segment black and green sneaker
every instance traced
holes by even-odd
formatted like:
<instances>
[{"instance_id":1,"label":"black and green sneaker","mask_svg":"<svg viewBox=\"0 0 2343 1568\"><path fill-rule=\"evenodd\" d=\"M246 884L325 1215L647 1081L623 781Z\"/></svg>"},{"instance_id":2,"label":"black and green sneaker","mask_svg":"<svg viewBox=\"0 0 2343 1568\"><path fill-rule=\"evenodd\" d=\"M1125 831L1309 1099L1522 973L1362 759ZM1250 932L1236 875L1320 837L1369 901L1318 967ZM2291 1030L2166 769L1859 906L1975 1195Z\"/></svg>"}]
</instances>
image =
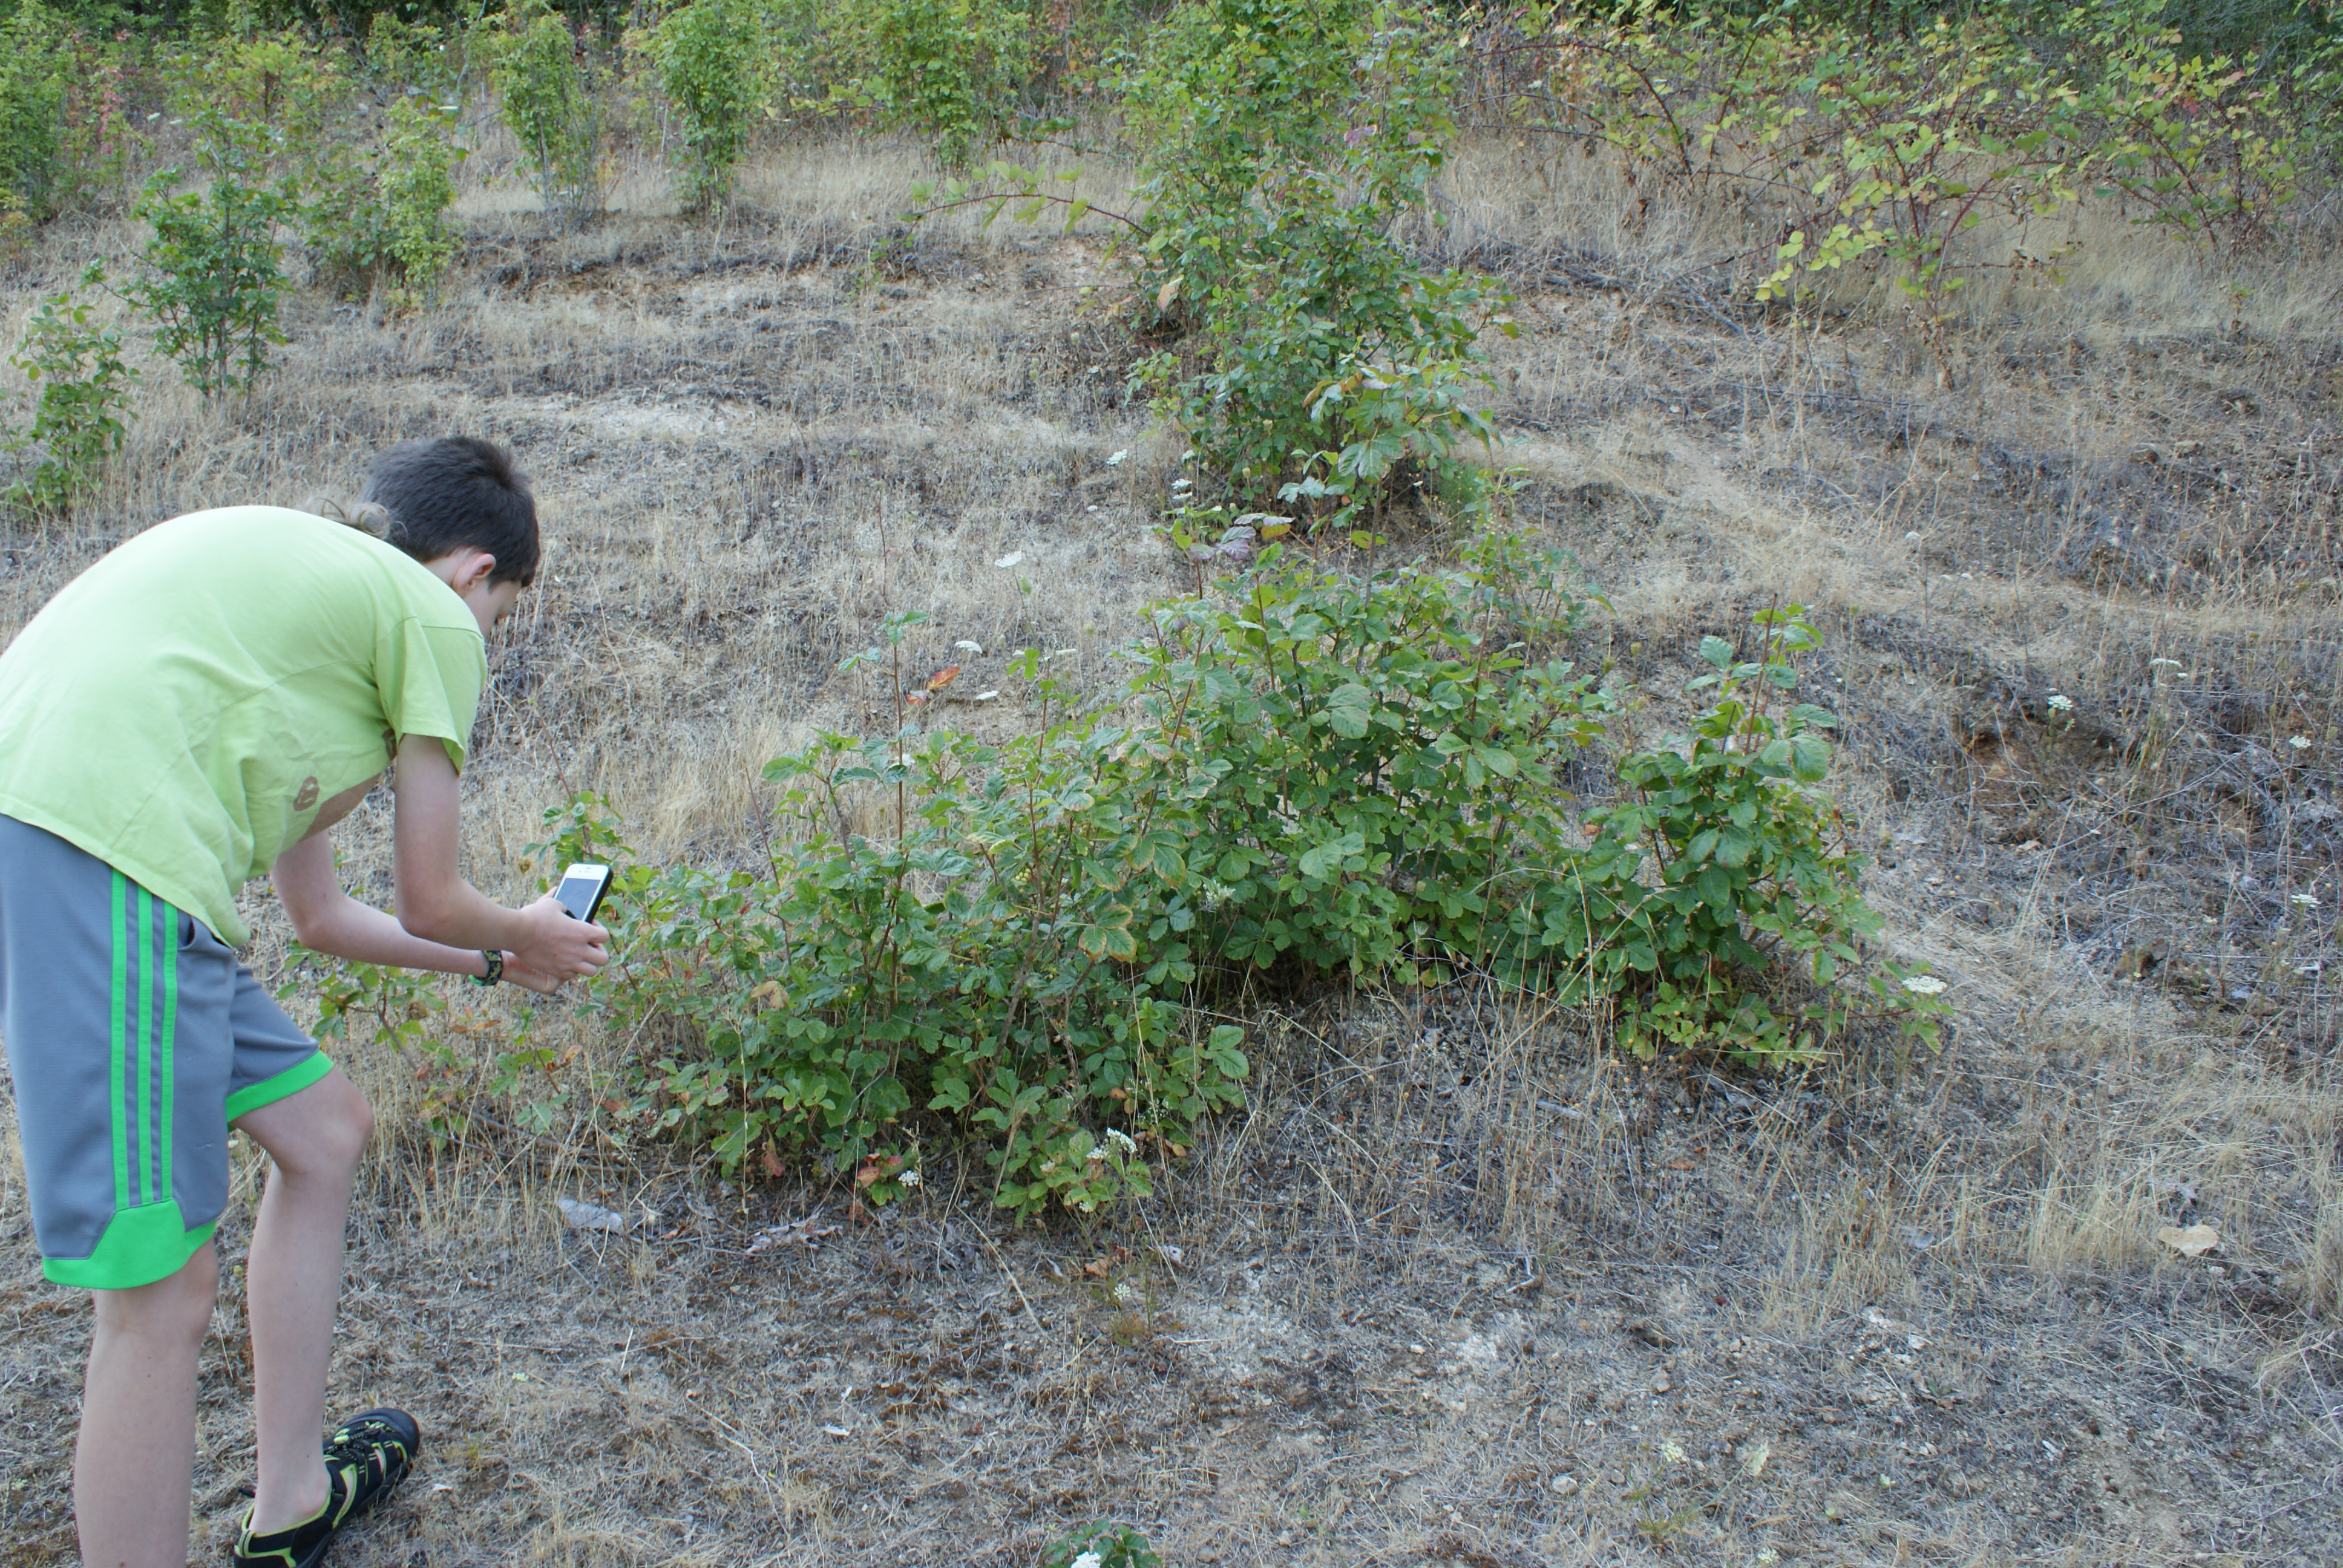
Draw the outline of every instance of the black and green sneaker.
<instances>
[{"instance_id":1,"label":"black and green sneaker","mask_svg":"<svg viewBox=\"0 0 2343 1568\"><path fill-rule=\"evenodd\" d=\"M232 1557L236 1568L317 1568L334 1535L377 1503L406 1474L421 1449L418 1424L404 1412L387 1408L365 1411L341 1424L327 1441L324 1449L328 1478L328 1497L317 1514L298 1524L261 1537L251 1533L249 1514Z\"/></svg>"}]
</instances>

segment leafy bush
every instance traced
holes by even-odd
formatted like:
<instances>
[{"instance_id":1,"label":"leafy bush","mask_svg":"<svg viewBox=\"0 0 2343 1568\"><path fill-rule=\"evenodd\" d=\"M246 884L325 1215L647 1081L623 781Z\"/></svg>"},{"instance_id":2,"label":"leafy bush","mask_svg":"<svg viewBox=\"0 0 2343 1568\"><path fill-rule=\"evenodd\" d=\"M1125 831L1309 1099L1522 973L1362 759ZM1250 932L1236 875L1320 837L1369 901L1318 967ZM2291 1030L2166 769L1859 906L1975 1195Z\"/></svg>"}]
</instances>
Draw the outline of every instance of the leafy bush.
<instances>
[{"instance_id":1,"label":"leafy bush","mask_svg":"<svg viewBox=\"0 0 2343 1568\"><path fill-rule=\"evenodd\" d=\"M1031 25L1023 9L1011 0L856 0L847 12L840 52L844 58L870 65L854 77L834 88L831 102L876 111L882 126L909 127L931 140L939 162L949 170L965 169L974 154L1008 139L1034 58Z\"/></svg>"},{"instance_id":2,"label":"leafy bush","mask_svg":"<svg viewBox=\"0 0 2343 1568\"><path fill-rule=\"evenodd\" d=\"M1465 444L1493 442L1494 427L1472 402L1489 379L1476 342L1486 326L1512 332L1505 290L1475 274L1428 272L1398 237L1403 219L1429 212L1429 181L1443 165L1456 79L1456 53L1444 30L1414 22L1401 5L1367 0L1190 0L1169 18L1122 82L1123 112L1143 159L1136 215L1112 214L1141 237L1139 297L1147 326L1179 329L1181 340L1141 363L1133 381L1243 497L1296 502L1316 526L1373 513L1406 487L1426 485L1466 511L1486 499L1483 472L1462 459ZM1068 207L1070 226L1091 210L1088 202L1053 194L1043 172L995 162L976 178L914 191L930 211L973 201L1030 219L1053 200Z\"/></svg>"},{"instance_id":3,"label":"leafy bush","mask_svg":"<svg viewBox=\"0 0 2343 1568\"><path fill-rule=\"evenodd\" d=\"M26 0L0 27L0 186L15 197L18 209L37 219L52 209L58 191L66 94L65 68L70 57L64 46L63 22L35 0Z\"/></svg>"},{"instance_id":4,"label":"leafy bush","mask_svg":"<svg viewBox=\"0 0 2343 1568\"><path fill-rule=\"evenodd\" d=\"M214 112L203 116L199 156L210 178L200 189L178 190L185 170L166 167L150 177L133 214L154 226L154 236L141 254L146 274L125 291L156 320L157 349L178 364L186 381L208 397L233 389L247 393L269 367L269 348L286 340L277 320L285 284L277 229L300 213L299 186L294 176L269 174L265 159L268 142L254 135L250 126Z\"/></svg>"},{"instance_id":5,"label":"leafy bush","mask_svg":"<svg viewBox=\"0 0 2343 1568\"><path fill-rule=\"evenodd\" d=\"M499 98L502 116L528 159L532 179L550 211L579 218L599 209L603 186L600 161L601 110L568 22L538 0L529 0L508 12L508 32L495 42L491 80Z\"/></svg>"},{"instance_id":6,"label":"leafy bush","mask_svg":"<svg viewBox=\"0 0 2343 1568\"><path fill-rule=\"evenodd\" d=\"M1151 1547L1147 1537L1134 1527L1099 1522L1081 1528L1044 1548L1039 1568L1162 1568L1162 1558Z\"/></svg>"},{"instance_id":7,"label":"leafy bush","mask_svg":"<svg viewBox=\"0 0 2343 1568\"><path fill-rule=\"evenodd\" d=\"M23 342L9 361L38 391L29 428L9 439L10 450L31 466L10 484L5 497L9 505L42 513L60 511L96 485L106 464L125 444L129 397L139 373L123 361L120 329L91 324L92 305L65 293L45 299L31 317ZM100 283L103 275L94 267L83 277L85 286Z\"/></svg>"},{"instance_id":8,"label":"leafy bush","mask_svg":"<svg viewBox=\"0 0 2343 1568\"><path fill-rule=\"evenodd\" d=\"M381 140L368 156L344 156L316 172L302 214L305 236L322 271L365 285L379 279L391 283L391 303L406 307L432 298L460 246L446 215L456 196L454 168L467 155L454 144L455 115L446 107L417 93L393 100Z\"/></svg>"},{"instance_id":9,"label":"leafy bush","mask_svg":"<svg viewBox=\"0 0 2343 1568\"><path fill-rule=\"evenodd\" d=\"M660 92L681 117L689 162L683 185L687 206L699 209L723 201L729 194L733 169L742 151L763 93L760 66L761 41L757 15L746 0L695 0L669 14L649 35L646 46Z\"/></svg>"},{"instance_id":10,"label":"leafy bush","mask_svg":"<svg viewBox=\"0 0 2343 1568\"><path fill-rule=\"evenodd\" d=\"M2280 88L2223 55L2193 55L2160 20L2161 4L2139 0L2088 12L2036 7L2032 17L1984 8L1903 28L1833 18L1833 8L1782 14L1718 7L1684 17L1637 8L1618 17L1570 16L1529 48L1554 51L1550 73L1515 102L1529 120L1597 138L1674 187L1732 198L1779 228L1774 263L1755 289L1761 299L1808 291L1828 272L1882 265L1906 296L1932 313L1966 281L1954 239L1995 217L2018 226L2104 189L2133 203L2137 221L2237 246L2265 235L2295 191L2298 130L2282 111Z\"/></svg>"},{"instance_id":11,"label":"leafy bush","mask_svg":"<svg viewBox=\"0 0 2343 1568\"><path fill-rule=\"evenodd\" d=\"M1793 611L1765 618L1757 658L1709 648L1718 696L1694 739L1621 762L1622 800L1580 817L1568 784L1590 765L1616 701L1560 656L1584 609L1554 559L1497 538L1450 570L1412 566L1362 579L1271 548L1245 573L1157 608L1124 705L1076 710L1036 653L1014 665L1041 711L1038 730L995 745L911 722L886 739L829 735L769 766L793 832L760 872L629 867L617 898L619 956L595 988L617 1022L647 1040L632 1115L649 1127L710 1144L724 1164L812 1152L878 1201L901 1190L923 1118L943 1115L987 1143L998 1203L1029 1215L1058 1204L1083 1212L1148 1187L1148 1156L1182 1149L1196 1120L1239 1101L1248 1069L1238 1029L1199 1022L1193 1000L1252 967L1427 983L1470 972L1574 1002L1616 999L1634 1048L1704 1046L1763 1063L1811 1058L1856 1015L1833 985L1866 963L1860 940L1871 926L1826 807L1805 792L1830 759L1820 709L1777 707L1812 637ZM1932 1001L1875 973L1868 1009L1933 1040ZM591 801L570 809L557 857L613 832ZM916 717L954 671L903 695ZM890 645L920 618L890 618Z\"/></svg>"}]
</instances>

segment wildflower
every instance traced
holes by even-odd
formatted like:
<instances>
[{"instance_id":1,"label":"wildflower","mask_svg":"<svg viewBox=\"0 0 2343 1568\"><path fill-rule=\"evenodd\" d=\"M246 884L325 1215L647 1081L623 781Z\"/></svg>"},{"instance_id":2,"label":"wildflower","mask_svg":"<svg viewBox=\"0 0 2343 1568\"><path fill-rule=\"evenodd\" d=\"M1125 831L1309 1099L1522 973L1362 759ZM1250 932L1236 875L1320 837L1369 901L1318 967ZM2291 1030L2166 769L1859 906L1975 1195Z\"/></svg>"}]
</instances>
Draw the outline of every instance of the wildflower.
<instances>
[{"instance_id":1,"label":"wildflower","mask_svg":"<svg viewBox=\"0 0 2343 1568\"><path fill-rule=\"evenodd\" d=\"M983 652L982 647L975 641L963 639L955 642L954 646L957 650L961 650L980 656Z\"/></svg>"},{"instance_id":2,"label":"wildflower","mask_svg":"<svg viewBox=\"0 0 2343 1568\"><path fill-rule=\"evenodd\" d=\"M1084 1552L1072 1560L1068 1568L1101 1568L1102 1560L1101 1555L1096 1549Z\"/></svg>"},{"instance_id":3,"label":"wildflower","mask_svg":"<svg viewBox=\"0 0 2343 1568\"><path fill-rule=\"evenodd\" d=\"M1128 449L1119 449L1106 459L1107 466L1112 467L1121 465L1127 458L1129 455Z\"/></svg>"},{"instance_id":4,"label":"wildflower","mask_svg":"<svg viewBox=\"0 0 2343 1568\"><path fill-rule=\"evenodd\" d=\"M1106 1140L1126 1154L1135 1154L1138 1150L1138 1144L1127 1134L1120 1130L1109 1128L1105 1134Z\"/></svg>"},{"instance_id":5,"label":"wildflower","mask_svg":"<svg viewBox=\"0 0 2343 1568\"><path fill-rule=\"evenodd\" d=\"M1919 995L1931 996L1941 994L1946 988L1946 982L1939 978L1929 975L1917 975L1906 978L1902 981L1903 987L1909 992Z\"/></svg>"},{"instance_id":6,"label":"wildflower","mask_svg":"<svg viewBox=\"0 0 2343 1568\"><path fill-rule=\"evenodd\" d=\"M1924 538L1923 534L1916 530L1906 532L1905 538L1906 542L1918 543L1922 541Z\"/></svg>"},{"instance_id":7,"label":"wildflower","mask_svg":"<svg viewBox=\"0 0 2343 1568\"><path fill-rule=\"evenodd\" d=\"M2167 668L2177 669L2182 668L2182 661L2167 658L2157 658L2149 661L2149 668Z\"/></svg>"},{"instance_id":8,"label":"wildflower","mask_svg":"<svg viewBox=\"0 0 2343 1568\"><path fill-rule=\"evenodd\" d=\"M1686 1452L1680 1443L1672 1439L1662 1443L1660 1449L1661 1457L1669 1464L1678 1464L1685 1462L1687 1456Z\"/></svg>"},{"instance_id":9,"label":"wildflower","mask_svg":"<svg viewBox=\"0 0 2343 1568\"><path fill-rule=\"evenodd\" d=\"M2312 744L2307 736L2296 735L2288 739L2288 743L2289 748L2298 751L2308 750Z\"/></svg>"},{"instance_id":10,"label":"wildflower","mask_svg":"<svg viewBox=\"0 0 2343 1568\"><path fill-rule=\"evenodd\" d=\"M1176 491L1183 491L1192 487L1192 481L1183 477L1172 482L1171 488Z\"/></svg>"},{"instance_id":11,"label":"wildflower","mask_svg":"<svg viewBox=\"0 0 2343 1568\"><path fill-rule=\"evenodd\" d=\"M1010 553L996 560L996 567L1002 569L1013 568L1021 564L1024 558L1021 551Z\"/></svg>"},{"instance_id":12,"label":"wildflower","mask_svg":"<svg viewBox=\"0 0 2343 1568\"><path fill-rule=\"evenodd\" d=\"M2290 896L2290 902L2297 906L2308 909L2317 909L2318 900L2310 893L2298 893Z\"/></svg>"},{"instance_id":13,"label":"wildflower","mask_svg":"<svg viewBox=\"0 0 2343 1568\"><path fill-rule=\"evenodd\" d=\"M922 1179L920 1171L916 1170L906 1170L898 1179L900 1185L907 1189L916 1188L920 1186Z\"/></svg>"},{"instance_id":14,"label":"wildflower","mask_svg":"<svg viewBox=\"0 0 2343 1568\"><path fill-rule=\"evenodd\" d=\"M2062 713L2071 711L2074 707L2073 700L2063 694L2052 693L2046 699L2047 705L2052 710Z\"/></svg>"}]
</instances>

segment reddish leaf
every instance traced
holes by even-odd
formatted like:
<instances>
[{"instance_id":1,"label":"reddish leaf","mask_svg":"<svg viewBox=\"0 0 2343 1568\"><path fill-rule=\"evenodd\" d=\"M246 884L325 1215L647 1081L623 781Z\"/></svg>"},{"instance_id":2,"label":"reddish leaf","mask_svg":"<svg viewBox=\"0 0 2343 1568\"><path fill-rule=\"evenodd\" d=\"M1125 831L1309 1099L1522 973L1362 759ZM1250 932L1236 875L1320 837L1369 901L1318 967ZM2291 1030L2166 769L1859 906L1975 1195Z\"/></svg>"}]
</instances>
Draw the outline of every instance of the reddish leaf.
<instances>
[{"instance_id":1,"label":"reddish leaf","mask_svg":"<svg viewBox=\"0 0 2343 1568\"><path fill-rule=\"evenodd\" d=\"M785 1166L769 1143L759 1151L759 1164L769 1176L778 1179L785 1174Z\"/></svg>"},{"instance_id":2,"label":"reddish leaf","mask_svg":"<svg viewBox=\"0 0 2343 1568\"><path fill-rule=\"evenodd\" d=\"M955 664L940 668L930 677L926 689L930 691L939 691L957 678L961 671L961 666Z\"/></svg>"}]
</instances>

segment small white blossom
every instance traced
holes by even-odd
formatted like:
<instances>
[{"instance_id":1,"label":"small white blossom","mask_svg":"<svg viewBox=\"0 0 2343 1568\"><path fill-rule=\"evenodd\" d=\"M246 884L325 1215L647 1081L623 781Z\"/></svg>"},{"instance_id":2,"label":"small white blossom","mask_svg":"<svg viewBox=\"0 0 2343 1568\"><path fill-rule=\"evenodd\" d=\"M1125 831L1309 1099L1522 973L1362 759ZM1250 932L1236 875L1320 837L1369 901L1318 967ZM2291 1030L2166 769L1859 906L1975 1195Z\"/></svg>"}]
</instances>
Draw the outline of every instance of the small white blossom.
<instances>
[{"instance_id":1,"label":"small white blossom","mask_svg":"<svg viewBox=\"0 0 2343 1568\"><path fill-rule=\"evenodd\" d=\"M1106 1140L1126 1154L1137 1153L1138 1145L1128 1134L1117 1129L1109 1128L1105 1134Z\"/></svg>"},{"instance_id":2,"label":"small white blossom","mask_svg":"<svg viewBox=\"0 0 2343 1568\"><path fill-rule=\"evenodd\" d=\"M2309 749L2312 744L2307 736L2296 735L2288 739L2288 745L2298 752Z\"/></svg>"},{"instance_id":3,"label":"small white blossom","mask_svg":"<svg viewBox=\"0 0 2343 1568\"><path fill-rule=\"evenodd\" d=\"M1902 982L1904 989L1914 994L1931 996L1941 994L1946 988L1946 982L1939 978L1929 975L1918 975L1906 978Z\"/></svg>"},{"instance_id":4,"label":"small white blossom","mask_svg":"<svg viewBox=\"0 0 2343 1568\"><path fill-rule=\"evenodd\" d=\"M2289 901L2297 906L2308 909L2314 909L2318 907L2318 900L2310 893L2298 893L2291 896Z\"/></svg>"},{"instance_id":5,"label":"small white blossom","mask_svg":"<svg viewBox=\"0 0 2343 1568\"><path fill-rule=\"evenodd\" d=\"M2167 658L2157 658L2149 661L2149 668L2165 668L2178 669L2183 668L2182 661Z\"/></svg>"},{"instance_id":6,"label":"small white blossom","mask_svg":"<svg viewBox=\"0 0 2343 1568\"><path fill-rule=\"evenodd\" d=\"M995 567L1004 569L1012 568L1021 564L1024 558L1021 551L1010 553L996 560Z\"/></svg>"},{"instance_id":7,"label":"small white blossom","mask_svg":"<svg viewBox=\"0 0 2343 1568\"><path fill-rule=\"evenodd\" d=\"M2075 705L2070 698L2059 693L2052 693L2046 700L2047 705L2052 710L2062 713L2071 711Z\"/></svg>"},{"instance_id":8,"label":"small white blossom","mask_svg":"<svg viewBox=\"0 0 2343 1568\"><path fill-rule=\"evenodd\" d=\"M1186 490L1192 487L1192 481L1185 477L1182 477L1172 481L1171 488L1176 491Z\"/></svg>"},{"instance_id":9,"label":"small white blossom","mask_svg":"<svg viewBox=\"0 0 2343 1568\"><path fill-rule=\"evenodd\" d=\"M1101 1568L1102 1558L1097 1550L1088 1550L1077 1556L1068 1568Z\"/></svg>"},{"instance_id":10,"label":"small white blossom","mask_svg":"<svg viewBox=\"0 0 2343 1568\"><path fill-rule=\"evenodd\" d=\"M1905 538L1907 542L1917 543L1922 541L1924 537L1921 532L1915 530L1906 532Z\"/></svg>"},{"instance_id":11,"label":"small white blossom","mask_svg":"<svg viewBox=\"0 0 2343 1568\"><path fill-rule=\"evenodd\" d=\"M1685 1462L1687 1456L1686 1452L1680 1443L1671 1439L1660 1444L1661 1457L1668 1463L1678 1464Z\"/></svg>"},{"instance_id":12,"label":"small white blossom","mask_svg":"<svg viewBox=\"0 0 2343 1568\"><path fill-rule=\"evenodd\" d=\"M898 1179L900 1185L907 1189L919 1187L921 1183L921 1175L918 1170L906 1170Z\"/></svg>"},{"instance_id":13,"label":"small white blossom","mask_svg":"<svg viewBox=\"0 0 2343 1568\"><path fill-rule=\"evenodd\" d=\"M1107 467L1120 466L1126 460L1129 455L1128 449L1118 449L1106 459Z\"/></svg>"}]
</instances>

